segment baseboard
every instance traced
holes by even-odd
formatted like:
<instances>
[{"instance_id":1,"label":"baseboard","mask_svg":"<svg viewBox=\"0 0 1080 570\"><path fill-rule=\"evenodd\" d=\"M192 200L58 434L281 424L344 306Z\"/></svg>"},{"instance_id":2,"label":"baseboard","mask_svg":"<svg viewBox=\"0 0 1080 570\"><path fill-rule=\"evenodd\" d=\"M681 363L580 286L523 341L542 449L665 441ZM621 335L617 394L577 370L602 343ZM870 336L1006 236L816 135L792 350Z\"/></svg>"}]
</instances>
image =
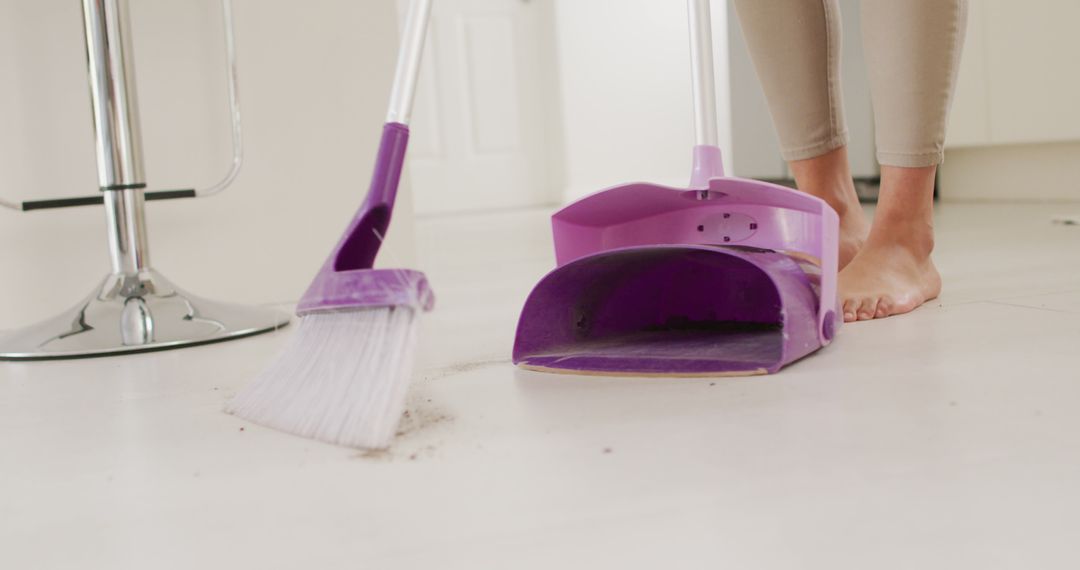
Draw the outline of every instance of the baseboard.
<instances>
[{"instance_id":1,"label":"baseboard","mask_svg":"<svg viewBox=\"0 0 1080 570\"><path fill-rule=\"evenodd\" d=\"M947 149L944 162L939 169L939 189L941 200L948 202L996 202L1041 201L1080 202L1080 142L990 146Z\"/></svg>"}]
</instances>

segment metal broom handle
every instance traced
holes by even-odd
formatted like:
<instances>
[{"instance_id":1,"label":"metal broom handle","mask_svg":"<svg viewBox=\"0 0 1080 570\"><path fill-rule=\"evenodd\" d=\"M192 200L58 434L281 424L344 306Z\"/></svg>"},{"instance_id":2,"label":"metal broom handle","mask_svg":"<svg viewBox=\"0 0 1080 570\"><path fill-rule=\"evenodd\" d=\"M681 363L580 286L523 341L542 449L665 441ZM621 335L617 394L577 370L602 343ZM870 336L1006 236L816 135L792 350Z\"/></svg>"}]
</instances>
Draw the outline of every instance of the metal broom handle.
<instances>
[{"instance_id":1,"label":"metal broom handle","mask_svg":"<svg viewBox=\"0 0 1080 570\"><path fill-rule=\"evenodd\" d=\"M691 64L695 125L695 139L697 145L718 146L719 142L713 52L710 0L687 0L691 53Z\"/></svg>"},{"instance_id":2,"label":"metal broom handle","mask_svg":"<svg viewBox=\"0 0 1080 570\"><path fill-rule=\"evenodd\" d=\"M415 95L415 91L431 8L431 0L412 0L401 37L400 48L386 120L387 123L409 124Z\"/></svg>"}]
</instances>

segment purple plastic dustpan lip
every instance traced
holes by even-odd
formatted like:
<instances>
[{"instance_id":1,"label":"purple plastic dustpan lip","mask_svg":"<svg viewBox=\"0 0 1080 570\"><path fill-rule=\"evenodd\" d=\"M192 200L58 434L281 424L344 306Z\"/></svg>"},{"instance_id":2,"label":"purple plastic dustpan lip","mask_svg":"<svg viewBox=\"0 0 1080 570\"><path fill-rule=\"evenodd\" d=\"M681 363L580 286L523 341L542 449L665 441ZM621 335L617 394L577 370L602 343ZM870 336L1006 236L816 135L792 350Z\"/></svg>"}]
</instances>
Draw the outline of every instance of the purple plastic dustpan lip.
<instances>
[{"instance_id":1,"label":"purple plastic dustpan lip","mask_svg":"<svg viewBox=\"0 0 1080 570\"><path fill-rule=\"evenodd\" d=\"M775 373L786 364L798 359L819 347L813 318L816 308L809 277L797 267L797 261L780 252L733 246L694 244L656 244L609 249L578 258L550 271L537 283L526 302L518 326L512 361L523 368L552 373L616 376L706 377L753 375ZM745 322L744 326L720 332L673 331L663 334L675 339L667 344L702 345L722 340L726 343L738 342L754 349L742 354L730 350L717 352L717 346L695 353L655 350L657 335L648 336L631 331L630 335L590 338L571 336L571 324L549 313L553 305L574 306L592 294L589 290L611 284L612 267L619 263L626 267L636 259L651 257L669 263L680 256L722 262L729 272L736 268L744 277L752 274L761 287L767 287L768 291L758 290L759 296L770 299L757 320ZM643 278L640 274L617 287L641 287ZM559 291L580 291L580 296L567 303ZM640 272L641 264L636 264L631 272ZM700 301L699 306L706 308L707 301ZM613 340L627 343L618 346Z\"/></svg>"},{"instance_id":2,"label":"purple plastic dustpan lip","mask_svg":"<svg viewBox=\"0 0 1080 570\"><path fill-rule=\"evenodd\" d=\"M406 306L427 311L434 307L434 295L425 275L419 271L411 269L374 269L373 264L390 224L404 162L410 129L404 124L391 122L385 124L368 194L346 230L317 274L298 304L296 313L301 316L315 312L398 306Z\"/></svg>"}]
</instances>

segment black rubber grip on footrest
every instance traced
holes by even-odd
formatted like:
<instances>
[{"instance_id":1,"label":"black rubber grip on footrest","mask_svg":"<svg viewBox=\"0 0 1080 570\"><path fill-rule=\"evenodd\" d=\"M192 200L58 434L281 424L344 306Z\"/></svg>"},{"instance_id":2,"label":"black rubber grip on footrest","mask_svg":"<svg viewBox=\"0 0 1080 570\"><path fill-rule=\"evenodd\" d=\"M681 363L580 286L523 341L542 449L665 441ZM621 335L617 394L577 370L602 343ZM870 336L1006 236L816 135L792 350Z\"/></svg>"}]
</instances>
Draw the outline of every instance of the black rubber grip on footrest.
<instances>
[{"instance_id":1,"label":"black rubber grip on footrest","mask_svg":"<svg viewBox=\"0 0 1080 570\"><path fill-rule=\"evenodd\" d=\"M27 211L93 205L100 205L104 203L104 198L101 194L93 196L37 200L25 201L21 203L21 211ZM145 200L164 200L196 197L196 191L192 189L180 189L174 190L148 191L144 193Z\"/></svg>"}]
</instances>

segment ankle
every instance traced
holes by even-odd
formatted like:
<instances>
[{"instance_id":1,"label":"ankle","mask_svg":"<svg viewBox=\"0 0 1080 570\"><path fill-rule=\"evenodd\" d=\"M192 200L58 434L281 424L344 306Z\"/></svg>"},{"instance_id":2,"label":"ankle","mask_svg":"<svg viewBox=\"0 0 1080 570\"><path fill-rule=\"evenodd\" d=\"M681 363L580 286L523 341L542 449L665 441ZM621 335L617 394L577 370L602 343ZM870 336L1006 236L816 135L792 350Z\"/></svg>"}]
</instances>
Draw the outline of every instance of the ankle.
<instances>
[{"instance_id":1,"label":"ankle","mask_svg":"<svg viewBox=\"0 0 1080 570\"><path fill-rule=\"evenodd\" d=\"M797 183L799 190L822 199L832 207L842 219L862 213L851 175L845 146L822 155L805 160L791 161L788 166Z\"/></svg>"},{"instance_id":2,"label":"ankle","mask_svg":"<svg viewBox=\"0 0 1080 570\"><path fill-rule=\"evenodd\" d=\"M876 212L867 242L870 246L898 248L907 252L917 259L929 258L935 246L935 240L932 219L919 219L903 215L890 215L886 213Z\"/></svg>"},{"instance_id":3,"label":"ankle","mask_svg":"<svg viewBox=\"0 0 1080 570\"><path fill-rule=\"evenodd\" d=\"M829 186L807 188L805 192L821 199L827 203L838 215L842 224L852 219L854 215L861 211L861 205L858 200L852 181L838 181Z\"/></svg>"},{"instance_id":4,"label":"ankle","mask_svg":"<svg viewBox=\"0 0 1080 570\"><path fill-rule=\"evenodd\" d=\"M916 168L906 168L883 166L878 205L875 211L870 240L878 244L887 243L904 248L918 257L929 257L934 247L933 214L933 192L936 167Z\"/></svg>"}]
</instances>

